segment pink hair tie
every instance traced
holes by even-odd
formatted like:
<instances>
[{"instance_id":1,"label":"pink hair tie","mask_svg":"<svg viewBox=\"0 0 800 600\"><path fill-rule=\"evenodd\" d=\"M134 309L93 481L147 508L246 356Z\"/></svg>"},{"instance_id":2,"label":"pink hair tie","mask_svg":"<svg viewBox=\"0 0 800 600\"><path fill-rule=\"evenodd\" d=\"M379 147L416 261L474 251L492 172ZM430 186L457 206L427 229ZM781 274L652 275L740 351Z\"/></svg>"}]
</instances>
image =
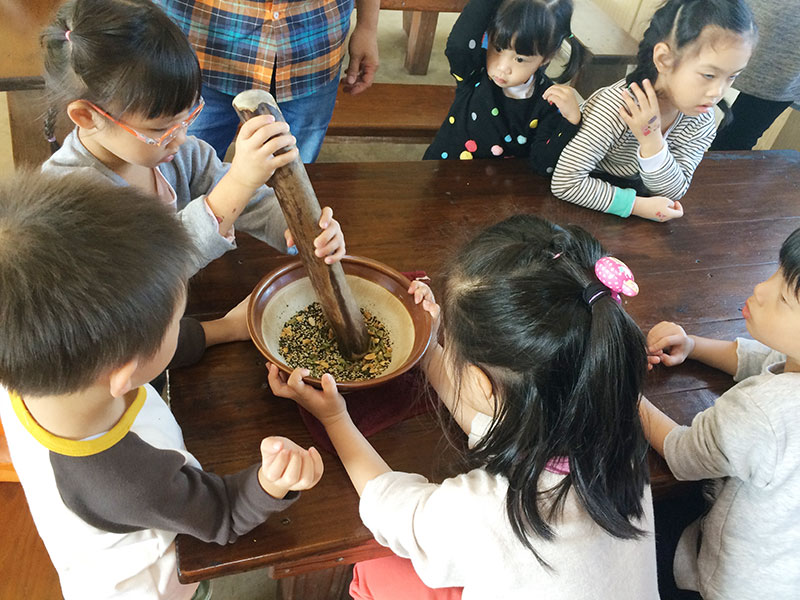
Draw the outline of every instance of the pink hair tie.
<instances>
[{"instance_id":1,"label":"pink hair tie","mask_svg":"<svg viewBox=\"0 0 800 600\"><path fill-rule=\"evenodd\" d=\"M639 293L639 288L630 269L623 262L616 258L608 256L600 259L595 263L595 273L600 282L608 288L611 292L611 296L619 303L621 302L620 297L620 293L630 297L635 296Z\"/></svg>"},{"instance_id":2,"label":"pink hair tie","mask_svg":"<svg viewBox=\"0 0 800 600\"><path fill-rule=\"evenodd\" d=\"M69 42L71 42L70 36L71 32L71 30L66 30L65 33L65 39Z\"/></svg>"}]
</instances>

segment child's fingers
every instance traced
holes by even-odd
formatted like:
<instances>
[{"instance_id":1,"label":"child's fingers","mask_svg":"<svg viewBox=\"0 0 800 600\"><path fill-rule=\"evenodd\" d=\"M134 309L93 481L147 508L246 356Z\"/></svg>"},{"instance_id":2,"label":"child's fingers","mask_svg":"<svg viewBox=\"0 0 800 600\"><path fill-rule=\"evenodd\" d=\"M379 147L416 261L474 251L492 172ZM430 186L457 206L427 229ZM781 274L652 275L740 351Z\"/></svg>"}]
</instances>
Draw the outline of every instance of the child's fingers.
<instances>
[{"instance_id":1,"label":"child's fingers","mask_svg":"<svg viewBox=\"0 0 800 600\"><path fill-rule=\"evenodd\" d=\"M315 482L315 466L310 454L308 451L302 451L300 465L300 472L297 480L293 487L296 487L306 489L312 486Z\"/></svg>"},{"instance_id":2,"label":"child's fingers","mask_svg":"<svg viewBox=\"0 0 800 600\"><path fill-rule=\"evenodd\" d=\"M423 309L430 313L434 319L438 318L440 313L440 306L437 304L426 299L422 304Z\"/></svg>"},{"instance_id":3,"label":"child's fingers","mask_svg":"<svg viewBox=\"0 0 800 600\"><path fill-rule=\"evenodd\" d=\"M324 466L323 461L321 455L317 449L313 446L308 449L309 455L312 461L313 466L314 480L315 484L321 477L324 471Z\"/></svg>"},{"instance_id":4,"label":"child's fingers","mask_svg":"<svg viewBox=\"0 0 800 600\"><path fill-rule=\"evenodd\" d=\"M268 381L271 391L276 395L282 397L288 397L292 395L292 391L288 385L286 377L275 364L267 363L268 369Z\"/></svg>"},{"instance_id":5,"label":"child's fingers","mask_svg":"<svg viewBox=\"0 0 800 600\"><path fill-rule=\"evenodd\" d=\"M322 209L321 217L318 224L320 228L325 229L329 226L332 221L333 217L333 210L327 206Z\"/></svg>"},{"instance_id":6,"label":"child's fingers","mask_svg":"<svg viewBox=\"0 0 800 600\"><path fill-rule=\"evenodd\" d=\"M286 133L287 134L280 135L264 141L266 142L259 149L261 154L265 156L273 156L277 159L276 153L283 148L287 148L296 143L296 139L293 135Z\"/></svg>"},{"instance_id":7,"label":"child's fingers","mask_svg":"<svg viewBox=\"0 0 800 600\"><path fill-rule=\"evenodd\" d=\"M283 137L288 138L292 137L289 133L289 128L287 123L280 122L264 124L254 131L247 137L244 140L247 146L255 150L263 148L270 139L277 139ZM248 124L254 120L248 121Z\"/></svg>"},{"instance_id":8,"label":"child's fingers","mask_svg":"<svg viewBox=\"0 0 800 600\"><path fill-rule=\"evenodd\" d=\"M684 334L676 333L665 335L657 339L648 346L648 351L652 354L658 354L670 348L680 345L684 340Z\"/></svg>"},{"instance_id":9,"label":"child's fingers","mask_svg":"<svg viewBox=\"0 0 800 600\"><path fill-rule=\"evenodd\" d=\"M320 249L328 245L337 237L342 237L341 229L337 221L333 220L318 236L316 236L313 242L315 248Z\"/></svg>"},{"instance_id":10,"label":"child's fingers","mask_svg":"<svg viewBox=\"0 0 800 600\"><path fill-rule=\"evenodd\" d=\"M322 376L321 381L324 396L328 399L333 399L338 395L338 391L334 377L329 373L327 373Z\"/></svg>"},{"instance_id":11,"label":"child's fingers","mask_svg":"<svg viewBox=\"0 0 800 600\"><path fill-rule=\"evenodd\" d=\"M673 204L672 209L679 212L679 216L683 216L684 212L684 210L682 204L678 201L674 201Z\"/></svg>"},{"instance_id":12,"label":"child's fingers","mask_svg":"<svg viewBox=\"0 0 800 600\"><path fill-rule=\"evenodd\" d=\"M346 253L346 249L342 240L342 243L337 245L334 250L330 253L324 259L325 264L333 264L341 260Z\"/></svg>"},{"instance_id":13,"label":"child's fingers","mask_svg":"<svg viewBox=\"0 0 800 600\"><path fill-rule=\"evenodd\" d=\"M261 448L262 456L267 455L274 455L281 451L284 447L283 441L278 437L270 437L262 440L261 444Z\"/></svg>"},{"instance_id":14,"label":"child's fingers","mask_svg":"<svg viewBox=\"0 0 800 600\"><path fill-rule=\"evenodd\" d=\"M634 82L630 85L630 89L635 97L639 107L644 108L649 106L649 100L647 96L642 89L638 84Z\"/></svg>"},{"instance_id":15,"label":"child's fingers","mask_svg":"<svg viewBox=\"0 0 800 600\"><path fill-rule=\"evenodd\" d=\"M620 111L627 112L628 116L633 116L639 110L634 100L623 90L621 97L623 101L624 106L620 107Z\"/></svg>"},{"instance_id":16,"label":"child's fingers","mask_svg":"<svg viewBox=\"0 0 800 600\"><path fill-rule=\"evenodd\" d=\"M644 94L645 93L649 103L651 107L658 107L658 99L657 94L650 80L645 78L643 81Z\"/></svg>"},{"instance_id":17,"label":"child's fingers","mask_svg":"<svg viewBox=\"0 0 800 600\"><path fill-rule=\"evenodd\" d=\"M272 460L268 465L264 465L262 460L262 471L264 475L269 481L277 483L283 476L293 454L292 452L284 448L274 456Z\"/></svg>"},{"instance_id":18,"label":"child's fingers","mask_svg":"<svg viewBox=\"0 0 800 600\"><path fill-rule=\"evenodd\" d=\"M288 248L293 247L295 244L293 237L289 229L284 230L284 235L286 242L287 249Z\"/></svg>"},{"instance_id":19,"label":"child's fingers","mask_svg":"<svg viewBox=\"0 0 800 600\"><path fill-rule=\"evenodd\" d=\"M239 132L239 139L248 139L255 133L266 125L275 123L275 117L270 114L268 115L261 115L254 117L243 124ZM285 124L285 131L288 131L288 124Z\"/></svg>"},{"instance_id":20,"label":"child's fingers","mask_svg":"<svg viewBox=\"0 0 800 600\"><path fill-rule=\"evenodd\" d=\"M294 487L300 478L302 470L303 462L301 453L297 452L292 452L288 462L280 478L281 482L287 487Z\"/></svg>"}]
</instances>

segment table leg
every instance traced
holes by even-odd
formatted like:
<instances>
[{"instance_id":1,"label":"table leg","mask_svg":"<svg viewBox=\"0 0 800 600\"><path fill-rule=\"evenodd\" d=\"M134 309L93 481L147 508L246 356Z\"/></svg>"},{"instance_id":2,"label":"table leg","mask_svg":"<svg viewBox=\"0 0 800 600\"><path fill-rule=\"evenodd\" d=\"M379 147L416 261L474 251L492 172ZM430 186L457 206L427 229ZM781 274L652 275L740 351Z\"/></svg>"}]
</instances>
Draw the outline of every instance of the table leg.
<instances>
[{"instance_id":1,"label":"table leg","mask_svg":"<svg viewBox=\"0 0 800 600\"><path fill-rule=\"evenodd\" d=\"M349 564L306 573L284 578L278 580L278 600L350 600L349 587L352 577L353 565Z\"/></svg>"},{"instance_id":2,"label":"table leg","mask_svg":"<svg viewBox=\"0 0 800 600\"><path fill-rule=\"evenodd\" d=\"M403 25L408 35L407 50L404 67L409 74L420 75L425 75L427 72L438 20L438 12L404 11Z\"/></svg>"}]
</instances>

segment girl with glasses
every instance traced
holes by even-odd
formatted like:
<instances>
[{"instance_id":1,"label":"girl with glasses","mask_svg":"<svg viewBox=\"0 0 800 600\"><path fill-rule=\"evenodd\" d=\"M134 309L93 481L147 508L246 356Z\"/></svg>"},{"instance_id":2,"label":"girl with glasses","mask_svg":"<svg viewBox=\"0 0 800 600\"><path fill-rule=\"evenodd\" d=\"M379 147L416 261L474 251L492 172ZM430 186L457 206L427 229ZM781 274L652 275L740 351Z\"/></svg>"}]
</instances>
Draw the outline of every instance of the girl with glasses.
<instances>
[{"instance_id":1,"label":"girl with glasses","mask_svg":"<svg viewBox=\"0 0 800 600\"><path fill-rule=\"evenodd\" d=\"M157 196L175 208L178 217L192 236L197 249L194 267L196 271L235 246L235 226L284 252L294 244L272 190L264 185L276 169L292 161L298 154L287 124L276 122L272 116L259 116L242 125L232 163L221 163L210 145L185 133L187 128L203 109L200 68L196 57L183 33L161 10L147 0L70 0L61 7L54 21L42 34L46 81L55 109L63 108L76 127L65 139L62 147L43 165L44 172L63 173L79 170L95 172L122 186L130 185ZM315 241L317 255L328 264L338 261L345 252L344 237L329 208L325 208L320 221L321 233ZM49 114L48 125L54 121L54 114Z\"/></svg>"}]
</instances>

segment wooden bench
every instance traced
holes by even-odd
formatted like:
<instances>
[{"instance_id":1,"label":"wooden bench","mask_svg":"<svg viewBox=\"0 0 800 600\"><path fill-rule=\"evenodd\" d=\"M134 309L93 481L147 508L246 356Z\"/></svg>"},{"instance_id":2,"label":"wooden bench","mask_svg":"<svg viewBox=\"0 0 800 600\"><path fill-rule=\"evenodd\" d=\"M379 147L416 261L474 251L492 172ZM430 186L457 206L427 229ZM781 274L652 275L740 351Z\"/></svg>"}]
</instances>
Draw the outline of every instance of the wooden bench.
<instances>
[{"instance_id":1,"label":"wooden bench","mask_svg":"<svg viewBox=\"0 0 800 600\"><path fill-rule=\"evenodd\" d=\"M613 18L592 0L574 0L572 27L575 36L588 50L586 64L572 84L584 98L597 89L621 79L625 74L627 66L634 63L638 49L638 41L615 22ZM404 25L408 38L405 67L409 73L423 75L427 73L439 12L460 12L466 4L466 0L381 0L381 8L389 10L404 10Z\"/></svg>"},{"instance_id":2,"label":"wooden bench","mask_svg":"<svg viewBox=\"0 0 800 600\"><path fill-rule=\"evenodd\" d=\"M455 86L433 85L376 83L360 94L353 96L341 91L338 95L326 139L334 138L338 141L378 141L426 143L432 140L445 118L454 98Z\"/></svg>"}]
</instances>

